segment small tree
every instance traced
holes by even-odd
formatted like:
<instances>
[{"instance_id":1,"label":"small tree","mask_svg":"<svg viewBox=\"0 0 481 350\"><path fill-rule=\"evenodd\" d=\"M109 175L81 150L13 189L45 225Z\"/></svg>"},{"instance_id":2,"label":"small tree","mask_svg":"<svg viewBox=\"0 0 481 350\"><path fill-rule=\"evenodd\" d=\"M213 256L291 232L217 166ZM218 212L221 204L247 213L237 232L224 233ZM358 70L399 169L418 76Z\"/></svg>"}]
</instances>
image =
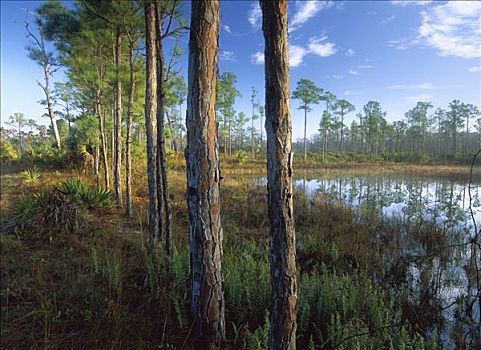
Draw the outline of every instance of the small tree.
<instances>
[{"instance_id":1,"label":"small tree","mask_svg":"<svg viewBox=\"0 0 481 350\"><path fill-rule=\"evenodd\" d=\"M322 99L323 89L316 86L314 82L306 79L300 79L297 83L296 89L293 93L291 98L301 100L301 104L298 109L304 110L304 162L307 158L307 146L306 142L307 126L307 113L312 110L311 105L320 103Z\"/></svg>"},{"instance_id":2,"label":"small tree","mask_svg":"<svg viewBox=\"0 0 481 350\"><path fill-rule=\"evenodd\" d=\"M334 109L334 113L340 117L340 137L339 150L342 152L344 133L343 135L344 129L344 116L349 113L353 112L355 109L354 105L348 101L344 99L340 99L335 102L333 109Z\"/></svg>"},{"instance_id":3,"label":"small tree","mask_svg":"<svg viewBox=\"0 0 481 350\"><path fill-rule=\"evenodd\" d=\"M37 80L37 84L41 87L45 94L48 113L50 119L52 131L54 136L57 148L61 150L61 143L54 111L54 103L51 91L50 80L53 74L59 69L60 65L58 60L52 52L48 51L44 37L44 22L38 13L39 12L35 12L35 18L34 22L38 29L38 34L35 34L31 29L27 17L25 20L26 37L29 42L29 44L26 48L31 59L42 67L44 76L44 84Z\"/></svg>"}]
</instances>

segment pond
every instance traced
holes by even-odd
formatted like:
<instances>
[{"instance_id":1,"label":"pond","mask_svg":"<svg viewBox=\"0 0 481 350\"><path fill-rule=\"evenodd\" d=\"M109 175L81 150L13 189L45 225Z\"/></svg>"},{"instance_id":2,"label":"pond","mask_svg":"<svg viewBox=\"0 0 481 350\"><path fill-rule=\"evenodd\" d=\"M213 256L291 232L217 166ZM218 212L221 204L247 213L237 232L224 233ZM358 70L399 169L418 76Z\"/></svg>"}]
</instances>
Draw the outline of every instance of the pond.
<instances>
[{"instance_id":1,"label":"pond","mask_svg":"<svg viewBox=\"0 0 481 350\"><path fill-rule=\"evenodd\" d=\"M476 179L473 184L456 179L416 177L404 175L356 175L350 174L329 174L301 176L295 179L294 185L297 192L304 191L308 198L342 204L357 211L361 220L364 215L376 215L386 222L400 222L399 238L400 242L395 251L386 249L383 253L383 267L373 273L373 280L382 284L388 270L397 269L402 271L402 280L390 287L397 291L406 288L410 298L421 308L423 303L433 304L444 320L440 330L443 343L446 348L456 348L451 336L457 320L462 312L464 318L479 325L481 309L479 302L478 287L479 280L473 270L473 258L479 262L474 265L479 270L481 262L479 249L473 253L473 244L468 244L475 235L475 226L479 231L481 227L481 179ZM432 250L421 242L414 230L405 228L424 225L439 228L443 242L440 248ZM265 185L267 179L263 178L258 185ZM372 240L381 239L373 232ZM467 328L461 332L469 333Z\"/></svg>"},{"instance_id":2,"label":"pond","mask_svg":"<svg viewBox=\"0 0 481 350\"><path fill-rule=\"evenodd\" d=\"M341 201L348 206L373 210L384 216L400 215L410 220L432 220L445 227L459 229L463 227L473 229L473 215L479 229L481 225L481 185L479 181L471 184L471 190L469 190L469 183L453 180L430 178L430 179L405 176L382 175L370 176L345 176L341 175L335 177L317 176L299 179L295 181L296 190L305 190L309 196L323 194L327 200L336 201Z\"/></svg>"},{"instance_id":3,"label":"pond","mask_svg":"<svg viewBox=\"0 0 481 350\"><path fill-rule=\"evenodd\" d=\"M449 257L443 260L440 256L428 256L427 252L416 245L416 241L411 242L407 239L401 252L385 252L386 265L398 264L400 260L404 260L404 282L408 285L412 297L421 301L426 294L439 300L439 307L446 322L441 335L446 348L455 348L450 336L458 308L453 307L464 295L476 296L477 286L473 284L465 268L472 257L472 246L463 244L473 238L475 223L478 230L481 226L481 184L478 182L471 184L453 179L420 178L405 176L336 175L304 177L295 181L296 191L305 191L309 197L322 195L327 201L341 202L347 206L364 210L373 211L387 220L396 217L410 223L430 222L442 228L450 238L450 244L459 245L450 251ZM469 316L476 322L480 321L479 299L475 298Z\"/></svg>"}]
</instances>

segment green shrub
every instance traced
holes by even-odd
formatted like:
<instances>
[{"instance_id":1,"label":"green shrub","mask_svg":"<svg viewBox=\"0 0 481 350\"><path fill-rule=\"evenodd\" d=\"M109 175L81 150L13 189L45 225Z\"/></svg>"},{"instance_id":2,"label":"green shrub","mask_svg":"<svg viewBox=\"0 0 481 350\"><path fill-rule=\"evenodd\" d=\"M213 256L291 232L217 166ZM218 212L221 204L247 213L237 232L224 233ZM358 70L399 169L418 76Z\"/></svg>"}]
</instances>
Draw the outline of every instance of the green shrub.
<instances>
[{"instance_id":1,"label":"green shrub","mask_svg":"<svg viewBox=\"0 0 481 350\"><path fill-rule=\"evenodd\" d=\"M42 174L40 170L35 166L31 167L33 168L28 168L24 171L22 173L22 177L24 182L28 185L33 185L37 183L41 178Z\"/></svg>"},{"instance_id":2,"label":"green shrub","mask_svg":"<svg viewBox=\"0 0 481 350\"><path fill-rule=\"evenodd\" d=\"M84 182L79 179L69 179L60 183L57 189L62 193L68 196L72 200L78 204L90 209L112 208L115 202L113 194L108 190L100 188L92 188Z\"/></svg>"}]
</instances>

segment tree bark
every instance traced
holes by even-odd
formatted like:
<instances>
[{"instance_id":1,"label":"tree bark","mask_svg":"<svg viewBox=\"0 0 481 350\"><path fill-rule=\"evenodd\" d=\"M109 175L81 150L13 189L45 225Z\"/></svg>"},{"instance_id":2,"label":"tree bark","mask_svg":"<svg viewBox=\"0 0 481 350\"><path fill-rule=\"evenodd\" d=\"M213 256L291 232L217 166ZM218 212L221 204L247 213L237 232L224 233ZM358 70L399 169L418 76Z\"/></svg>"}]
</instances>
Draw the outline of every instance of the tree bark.
<instances>
[{"instance_id":1,"label":"tree bark","mask_svg":"<svg viewBox=\"0 0 481 350\"><path fill-rule=\"evenodd\" d=\"M157 187L158 197L159 223L160 237L165 240L165 249L168 256L171 256L172 246L172 227L171 208L168 188L167 175L167 170L165 146L165 139L164 106L165 94L163 85L164 81L164 62L162 42L162 19L164 2L160 1L155 1L156 13L156 28L157 60L157 150L158 151L157 158Z\"/></svg>"},{"instance_id":2,"label":"tree bark","mask_svg":"<svg viewBox=\"0 0 481 350\"><path fill-rule=\"evenodd\" d=\"M122 141L122 91L120 75L121 53L121 31L120 26L117 26L115 36L115 88L115 100L114 123L114 177L115 195L117 203L122 208L121 174Z\"/></svg>"},{"instance_id":3,"label":"tree bark","mask_svg":"<svg viewBox=\"0 0 481 350\"><path fill-rule=\"evenodd\" d=\"M306 107L304 110L305 114L304 112L304 163L307 159L307 146L306 141L307 133L306 135L307 129L307 106L304 107Z\"/></svg>"},{"instance_id":4,"label":"tree bark","mask_svg":"<svg viewBox=\"0 0 481 350\"><path fill-rule=\"evenodd\" d=\"M105 132L104 119L101 110L100 95L100 91L96 90L95 101L96 113L99 120L99 131L101 139L102 153L103 162L104 170L104 176L105 188L108 189L110 188L109 177L109 170L107 152L107 142Z\"/></svg>"},{"instance_id":5,"label":"tree bark","mask_svg":"<svg viewBox=\"0 0 481 350\"><path fill-rule=\"evenodd\" d=\"M219 349L225 346L225 307L223 291L222 261L223 251L222 245L223 237L220 214L220 193L219 142L215 111L218 67L219 0L201 0L191 2L191 15L188 80L189 84L188 108L186 121L187 131L187 145L185 153L187 164L188 207L190 220L189 231L191 276L191 307L199 348Z\"/></svg>"},{"instance_id":6,"label":"tree bark","mask_svg":"<svg viewBox=\"0 0 481 350\"><path fill-rule=\"evenodd\" d=\"M129 95L127 109L127 119L126 142L126 157L125 161L126 171L126 214L129 218L133 216L132 199L131 174L131 151L132 137L131 133L133 116L132 115L132 109L134 101L135 85L135 77L134 54L134 42L131 40L129 43Z\"/></svg>"},{"instance_id":7,"label":"tree bark","mask_svg":"<svg viewBox=\"0 0 481 350\"><path fill-rule=\"evenodd\" d=\"M44 72L45 84L44 91L46 96L48 113L51 123L52 131L54 135L56 146L60 151L61 148L61 143L58 129L55 116L53 104L51 94L49 82L49 77L50 73L49 70L48 65L44 65Z\"/></svg>"},{"instance_id":8,"label":"tree bark","mask_svg":"<svg viewBox=\"0 0 481 350\"><path fill-rule=\"evenodd\" d=\"M149 208L148 214L149 222L149 241L153 246L159 239L159 221L157 187L157 69L156 22L156 10L154 2L145 1L145 18L146 32L145 36L146 48L146 82L145 105L147 152L147 172L148 178Z\"/></svg>"},{"instance_id":9,"label":"tree bark","mask_svg":"<svg viewBox=\"0 0 481 350\"><path fill-rule=\"evenodd\" d=\"M263 22L262 26L265 40L265 87L267 150L268 207L270 227L271 273L272 282L269 345L269 349L295 349L297 300L296 260L294 217L293 213L292 166L293 154L291 148L292 137L290 107L288 49L287 0L272 1L268 0L260 0L263 16Z\"/></svg>"}]
</instances>

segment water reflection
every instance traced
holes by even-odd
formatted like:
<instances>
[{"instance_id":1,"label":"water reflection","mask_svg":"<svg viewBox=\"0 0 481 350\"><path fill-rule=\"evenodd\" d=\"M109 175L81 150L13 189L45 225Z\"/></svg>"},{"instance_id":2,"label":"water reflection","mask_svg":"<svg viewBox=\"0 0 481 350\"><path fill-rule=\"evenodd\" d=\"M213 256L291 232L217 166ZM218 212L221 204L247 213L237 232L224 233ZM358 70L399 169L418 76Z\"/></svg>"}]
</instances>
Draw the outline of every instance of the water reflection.
<instances>
[{"instance_id":1,"label":"water reflection","mask_svg":"<svg viewBox=\"0 0 481 350\"><path fill-rule=\"evenodd\" d=\"M479 231L481 224L481 183L471 184L471 197L468 191L468 183L451 180L418 178L403 176L349 176L330 177L320 176L295 180L296 191L305 191L309 197L320 196L327 201L341 202L350 207L374 213L387 220L402 222L397 233L395 249L387 247L382 253L383 265L373 273L373 280L382 284L391 277L395 290L404 285L408 286L408 296L419 313L428 306L441 311L444 321L435 326L437 320L426 318L423 328L433 330L441 324L440 330L444 347L452 349L460 347L456 340L455 329L460 328L462 333L470 339L476 339L477 335L471 333L472 329L467 324L479 324L481 309L479 302L477 280L472 271L474 258L481 262L479 252L473 255L472 244L468 244L475 235L471 213L471 209ZM422 225L433 225L439 229L434 237L424 237L420 235ZM372 239L382 241L382 234L374 233ZM391 276L401 276L396 282Z\"/></svg>"},{"instance_id":2,"label":"water reflection","mask_svg":"<svg viewBox=\"0 0 481 350\"><path fill-rule=\"evenodd\" d=\"M429 220L447 228L471 228L473 224L469 208L469 201L468 184L444 179L419 179L407 177L381 176L343 176L332 178L319 176L312 179L303 178L294 182L298 190L303 190L310 194L323 195L327 200L336 201L341 201L345 204L352 207L373 210L384 216L400 215L404 218L414 221ZM475 184L471 186L471 205L477 223L481 222L481 184Z\"/></svg>"}]
</instances>

